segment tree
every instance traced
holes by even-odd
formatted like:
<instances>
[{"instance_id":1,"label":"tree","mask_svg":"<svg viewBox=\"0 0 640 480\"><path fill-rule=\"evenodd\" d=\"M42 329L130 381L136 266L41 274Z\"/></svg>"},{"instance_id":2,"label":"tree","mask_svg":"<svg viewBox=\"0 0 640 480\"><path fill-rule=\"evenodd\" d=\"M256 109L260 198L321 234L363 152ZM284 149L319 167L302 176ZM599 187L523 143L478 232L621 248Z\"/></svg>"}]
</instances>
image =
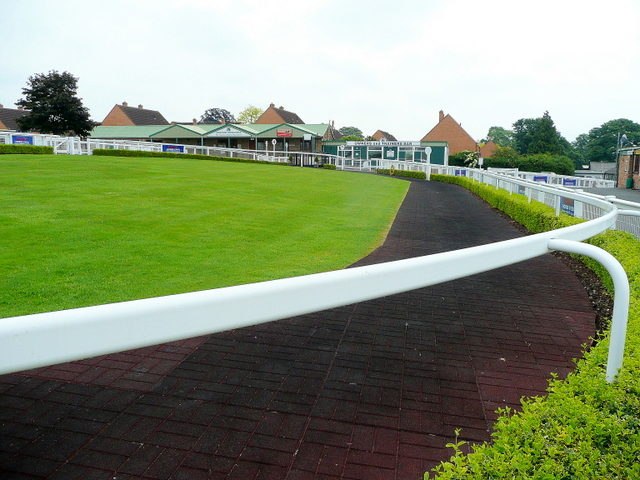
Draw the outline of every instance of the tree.
<instances>
[{"instance_id":1,"label":"tree","mask_svg":"<svg viewBox=\"0 0 640 480\"><path fill-rule=\"evenodd\" d=\"M220 108L210 108L205 111L198 123L201 124L210 124L223 123L237 123L234 117L228 110Z\"/></svg>"},{"instance_id":2,"label":"tree","mask_svg":"<svg viewBox=\"0 0 640 480\"><path fill-rule=\"evenodd\" d=\"M544 112L543 117L537 118L520 119L513 124L514 132L514 145L517 151L523 155L543 154L560 155L564 155L568 154L570 150L570 143L564 139L557 130L548 112Z\"/></svg>"},{"instance_id":3,"label":"tree","mask_svg":"<svg viewBox=\"0 0 640 480\"><path fill-rule=\"evenodd\" d=\"M486 139L485 139L479 143L489 143L487 142L492 141L497 145L501 147L512 147L514 143L514 132L498 126L493 126L489 128Z\"/></svg>"},{"instance_id":4,"label":"tree","mask_svg":"<svg viewBox=\"0 0 640 480\"><path fill-rule=\"evenodd\" d=\"M352 134L350 135L346 135L340 138L341 141L362 141L364 137Z\"/></svg>"},{"instance_id":5,"label":"tree","mask_svg":"<svg viewBox=\"0 0 640 480\"><path fill-rule=\"evenodd\" d=\"M585 160L589 162L595 161L606 162L616 161L615 155L618 148L623 147L627 144L635 144L640 142L640 124L634 122L630 120L622 118L606 122L599 127L591 129L586 136L586 144L584 147L584 152Z\"/></svg>"},{"instance_id":6,"label":"tree","mask_svg":"<svg viewBox=\"0 0 640 480\"><path fill-rule=\"evenodd\" d=\"M363 133L359 128L351 126L346 126L348 127L343 127L339 129L339 132L344 136L358 136L361 140L364 136Z\"/></svg>"},{"instance_id":7,"label":"tree","mask_svg":"<svg viewBox=\"0 0 640 480\"><path fill-rule=\"evenodd\" d=\"M77 97L77 83L78 79L68 72L60 73L54 69L47 74L37 74L28 78L28 87L23 89L23 97L15 103L31 113L16 120L21 130L60 135L72 134L83 138L89 136L96 124L90 120L89 110L83 106L82 99Z\"/></svg>"},{"instance_id":8,"label":"tree","mask_svg":"<svg viewBox=\"0 0 640 480\"><path fill-rule=\"evenodd\" d=\"M238 122L245 124L250 124L255 123L256 120L262 115L264 111L254 106L250 105L240 113L237 118Z\"/></svg>"}]
</instances>

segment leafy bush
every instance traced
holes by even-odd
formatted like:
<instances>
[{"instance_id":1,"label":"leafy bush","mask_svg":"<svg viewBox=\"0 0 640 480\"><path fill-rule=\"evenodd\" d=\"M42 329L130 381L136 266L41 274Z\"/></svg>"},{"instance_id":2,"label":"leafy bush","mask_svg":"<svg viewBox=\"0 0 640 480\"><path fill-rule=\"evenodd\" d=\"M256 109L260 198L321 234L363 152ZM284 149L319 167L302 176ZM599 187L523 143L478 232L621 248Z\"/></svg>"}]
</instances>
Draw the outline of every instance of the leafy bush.
<instances>
[{"instance_id":1,"label":"leafy bush","mask_svg":"<svg viewBox=\"0 0 640 480\"><path fill-rule=\"evenodd\" d=\"M492 167L497 168L517 168L522 171L535 172L552 172L562 175L573 175L575 172L575 166L573 161L568 157L561 155L539 154L525 156L515 156L507 155L488 158L484 160L484 168Z\"/></svg>"},{"instance_id":2,"label":"leafy bush","mask_svg":"<svg viewBox=\"0 0 640 480\"><path fill-rule=\"evenodd\" d=\"M422 179L426 179L426 173L421 171L399 170L395 170L391 171L390 169L377 169L376 172L378 174L385 175L389 175L401 177L413 178Z\"/></svg>"},{"instance_id":3,"label":"leafy bush","mask_svg":"<svg viewBox=\"0 0 640 480\"><path fill-rule=\"evenodd\" d=\"M93 155L104 156L129 157L148 157L171 158L181 158L205 160L216 161L234 162L239 163L250 163L274 165L289 166L289 163L280 163L249 159L222 157L205 155L164 152L156 152L132 150L108 149L93 149Z\"/></svg>"},{"instance_id":4,"label":"leafy bush","mask_svg":"<svg viewBox=\"0 0 640 480\"><path fill-rule=\"evenodd\" d=\"M324 169L332 170L336 170L336 165L330 164L323 164L322 167Z\"/></svg>"},{"instance_id":5,"label":"leafy bush","mask_svg":"<svg viewBox=\"0 0 640 480\"><path fill-rule=\"evenodd\" d=\"M0 154L53 154L54 152L53 147L42 146L24 145L0 144Z\"/></svg>"},{"instance_id":6,"label":"leafy bush","mask_svg":"<svg viewBox=\"0 0 640 480\"><path fill-rule=\"evenodd\" d=\"M500 416L494 428L493 442L473 446L470 453L464 453L461 448L464 442L452 443L454 455L449 462L444 462L435 469L436 478L444 480L503 479L640 479L640 351L640 294L640 274L640 241L625 232L607 231L592 238L588 242L608 251L620 261L629 276L632 292L624 362L616 383L608 384L605 379L605 369L608 347L608 338L604 338L577 362L576 370L564 380L551 379L548 396L523 399L521 412L505 409L499 411ZM477 193L493 205L503 210L534 232L558 228L582 221L565 215L556 218L552 209L536 202L529 204L523 195L513 194L484 185L467 178L435 175L430 179L462 185ZM592 260L584 259L600 275L605 270Z\"/></svg>"}]
</instances>

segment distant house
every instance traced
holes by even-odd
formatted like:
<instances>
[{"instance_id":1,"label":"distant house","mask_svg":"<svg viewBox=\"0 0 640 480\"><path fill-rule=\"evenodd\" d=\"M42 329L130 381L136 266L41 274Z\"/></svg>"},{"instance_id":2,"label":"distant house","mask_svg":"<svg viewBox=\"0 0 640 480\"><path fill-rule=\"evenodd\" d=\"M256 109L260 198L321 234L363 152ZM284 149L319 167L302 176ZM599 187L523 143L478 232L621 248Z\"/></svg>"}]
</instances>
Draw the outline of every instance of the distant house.
<instances>
[{"instance_id":1,"label":"distant house","mask_svg":"<svg viewBox=\"0 0 640 480\"><path fill-rule=\"evenodd\" d=\"M375 140L390 141L397 141L396 137L387 132L381 130L377 130L372 136Z\"/></svg>"},{"instance_id":2,"label":"distant house","mask_svg":"<svg viewBox=\"0 0 640 480\"><path fill-rule=\"evenodd\" d=\"M497 144L494 143L493 140L488 141L483 147L480 148L480 155L478 155L482 158L490 158L495 152L497 148Z\"/></svg>"},{"instance_id":3,"label":"distant house","mask_svg":"<svg viewBox=\"0 0 640 480\"><path fill-rule=\"evenodd\" d=\"M446 141L449 145L449 154L454 154L463 151L467 151L478 152L479 148L476 142L462 127L459 123L455 121L451 115L447 114L446 116L442 110L439 113L439 121L437 125L423 137L421 141Z\"/></svg>"},{"instance_id":4,"label":"distant house","mask_svg":"<svg viewBox=\"0 0 640 480\"><path fill-rule=\"evenodd\" d=\"M296 113L285 110L281 105L278 109L272 102L269 107L263 113L255 122L257 124L279 124L283 123L292 124L303 124L305 123Z\"/></svg>"},{"instance_id":5,"label":"distant house","mask_svg":"<svg viewBox=\"0 0 640 480\"><path fill-rule=\"evenodd\" d=\"M29 111L21 109L16 109L4 108L4 106L0 104L0 130L21 130L17 122L18 118L28 115Z\"/></svg>"},{"instance_id":6,"label":"distant house","mask_svg":"<svg viewBox=\"0 0 640 480\"><path fill-rule=\"evenodd\" d=\"M136 126L159 125L170 125L160 112L148 109L144 109L142 105L138 105L138 107L129 107L126 101L120 105L115 105L100 125L105 126Z\"/></svg>"}]
</instances>

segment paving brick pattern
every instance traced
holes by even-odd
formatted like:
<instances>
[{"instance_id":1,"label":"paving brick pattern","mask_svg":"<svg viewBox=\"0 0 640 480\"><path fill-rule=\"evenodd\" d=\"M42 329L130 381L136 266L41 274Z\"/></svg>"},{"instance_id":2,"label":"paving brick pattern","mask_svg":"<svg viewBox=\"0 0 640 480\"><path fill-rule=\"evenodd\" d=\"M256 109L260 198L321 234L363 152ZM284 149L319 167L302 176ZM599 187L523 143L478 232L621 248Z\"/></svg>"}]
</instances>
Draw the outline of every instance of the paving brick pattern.
<instances>
[{"instance_id":1,"label":"paving brick pattern","mask_svg":"<svg viewBox=\"0 0 640 480\"><path fill-rule=\"evenodd\" d=\"M544 394L551 371L565 376L594 332L594 313L582 288L570 270L551 255L449 283L317 313L195 339L0 377L0 477L10 479L370 479L417 479L452 453L446 446L461 428L460 438L472 442L489 440L496 407L518 407L520 396ZM517 237L521 233L464 189L451 185L414 181L384 245L357 264L362 265L445 251Z\"/></svg>"}]
</instances>

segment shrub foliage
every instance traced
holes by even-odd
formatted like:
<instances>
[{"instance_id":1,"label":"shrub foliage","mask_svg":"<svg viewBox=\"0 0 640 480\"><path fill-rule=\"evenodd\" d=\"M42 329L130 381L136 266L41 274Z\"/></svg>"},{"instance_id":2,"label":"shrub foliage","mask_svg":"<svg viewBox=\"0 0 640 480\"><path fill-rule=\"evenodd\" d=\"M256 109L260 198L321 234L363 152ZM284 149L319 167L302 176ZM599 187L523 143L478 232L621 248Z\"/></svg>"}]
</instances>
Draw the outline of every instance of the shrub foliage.
<instances>
[{"instance_id":1,"label":"shrub foliage","mask_svg":"<svg viewBox=\"0 0 640 480\"><path fill-rule=\"evenodd\" d=\"M249 159L224 157L204 155L166 152L158 152L131 150L110 149L93 149L93 155L104 156L129 157L148 157L171 158L180 158L230 162L243 163L250 163L274 165L289 166L289 163L280 163Z\"/></svg>"},{"instance_id":2,"label":"shrub foliage","mask_svg":"<svg viewBox=\"0 0 640 480\"><path fill-rule=\"evenodd\" d=\"M53 147L42 146L24 145L0 144L0 154L53 154L54 152Z\"/></svg>"},{"instance_id":3,"label":"shrub foliage","mask_svg":"<svg viewBox=\"0 0 640 480\"><path fill-rule=\"evenodd\" d=\"M640 352L640 245L640 241L625 232L607 231L592 238L588 242L608 251L620 261L628 274L632 292L624 364L616 383L608 384L605 379L605 368L608 349L608 336L586 352L583 359L577 361L576 370L564 380L551 379L547 396L522 399L522 412L506 409L501 411L493 433L493 442L472 446L470 453L463 452L461 447L464 442L452 443L454 455L449 462L444 462L433 471L435 477L442 480L505 479L640 479ZM493 188L463 177L432 175L432 180L459 184L473 191L535 233L570 225L582 221L565 215L556 217L552 209L535 201L528 203L526 197ZM606 276L602 268L592 260L584 259L598 274Z\"/></svg>"},{"instance_id":4,"label":"shrub foliage","mask_svg":"<svg viewBox=\"0 0 640 480\"><path fill-rule=\"evenodd\" d=\"M381 169L377 169L376 172L378 174L385 175L389 175L401 177L413 178L422 179L426 179L426 173L421 171L399 170Z\"/></svg>"}]
</instances>

